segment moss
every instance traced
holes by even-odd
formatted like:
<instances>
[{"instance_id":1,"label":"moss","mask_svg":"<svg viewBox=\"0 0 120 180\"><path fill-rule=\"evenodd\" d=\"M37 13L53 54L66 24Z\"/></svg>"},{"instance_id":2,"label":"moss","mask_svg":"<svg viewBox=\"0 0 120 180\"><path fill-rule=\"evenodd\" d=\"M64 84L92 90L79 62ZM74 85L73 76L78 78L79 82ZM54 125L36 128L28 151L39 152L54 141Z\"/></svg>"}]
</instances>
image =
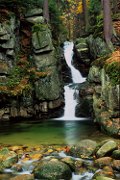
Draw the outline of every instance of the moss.
<instances>
[{"instance_id":1,"label":"moss","mask_svg":"<svg viewBox=\"0 0 120 180\"><path fill-rule=\"evenodd\" d=\"M92 62L92 65L94 65L101 68L105 65L106 60L110 57L110 54L106 55L105 55L99 58Z\"/></svg>"},{"instance_id":2,"label":"moss","mask_svg":"<svg viewBox=\"0 0 120 180\"><path fill-rule=\"evenodd\" d=\"M46 24L35 24L34 26L33 24L32 31L33 32L46 31L44 30L48 29L48 25Z\"/></svg>"},{"instance_id":3,"label":"moss","mask_svg":"<svg viewBox=\"0 0 120 180\"><path fill-rule=\"evenodd\" d=\"M107 64L104 66L107 74L108 74L109 77L111 82L112 82L113 86L114 85L120 84L120 66L119 62L113 62L109 64Z\"/></svg>"}]
</instances>

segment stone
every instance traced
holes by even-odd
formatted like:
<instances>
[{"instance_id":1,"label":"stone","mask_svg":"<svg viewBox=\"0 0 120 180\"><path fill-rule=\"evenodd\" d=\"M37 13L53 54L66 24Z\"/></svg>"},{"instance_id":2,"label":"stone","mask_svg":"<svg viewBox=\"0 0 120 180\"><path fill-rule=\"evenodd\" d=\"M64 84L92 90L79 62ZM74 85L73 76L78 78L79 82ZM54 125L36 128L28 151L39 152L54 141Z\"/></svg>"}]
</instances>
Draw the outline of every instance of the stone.
<instances>
[{"instance_id":1,"label":"stone","mask_svg":"<svg viewBox=\"0 0 120 180\"><path fill-rule=\"evenodd\" d=\"M40 53L46 51L44 52L51 51L54 49L53 46L50 32L48 31L50 30L41 31L39 30L38 32L34 32L32 35L32 42L35 54L36 53Z\"/></svg>"},{"instance_id":2,"label":"stone","mask_svg":"<svg viewBox=\"0 0 120 180\"><path fill-rule=\"evenodd\" d=\"M110 157L102 157L100 158L95 160L95 165L100 168L105 166L109 166L112 162L113 159Z\"/></svg>"},{"instance_id":3,"label":"stone","mask_svg":"<svg viewBox=\"0 0 120 180\"><path fill-rule=\"evenodd\" d=\"M99 83L101 82L100 75L101 75L100 72L100 68L96 66L92 66L89 71L88 78L87 77L88 82L92 82Z\"/></svg>"},{"instance_id":4,"label":"stone","mask_svg":"<svg viewBox=\"0 0 120 180\"><path fill-rule=\"evenodd\" d=\"M58 99L60 95L61 90L60 87L60 83L57 68L56 70L56 66L53 66L49 67L49 69L50 73L51 71L50 75L46 76L47 77L42 78L39 80L35 82L35 90L36 96L39 100L43 100L45 101L46 99L51 101L52 100Z\"/></svg>"},{"instance_id":5,"label":"stone","mask_svg":"<svg viewBox=\"0 0 120 180\"><path fill-rule=\"evenodd\" d=\"M0 37L1 37L7 34L8 33L4 25L0 23Z\"/></svg>"},{"instance_id":6,"label":"stone","mask_svg":"<svg viewBox=\"0 0 120 180\"><path fill-rule=\"evenodd\" d=\"M9 57L10 56L14 57L15 54L14 50L7 49L6 53Z\"/></svg>"},{"instance_id":7,"label":"stone","mask_svg":"<svg viewBox=\"0 0 120 180\"><path fill-rule=\"evenodd\" d=\"M13 151L10 151L6 148L2 148L4 149L0 150L0 159L2 162L2 163L5 168L9 168L12 167L13 164L17 162L18 158L17 154Z\"/></svg>"},{"instance_id":8,"label":"stone","mask_svg":"<svg viewBox=\"0 0 120 180\"><path fill-rule=\"evenodd\" d=\"M120 160L113 160L112 165L113 169L114 169L120 172Z\"/></svg>"},{"instance_id":9,"label":"stone","mask_svg":"<svg viewBox=\"0 0 120 180\"><path fill-rule=\"evenodd\" d=\"M34 180L34 175L32 174L21 174L23 175L19 175L12 178L9 179L11 180Z\"/></svg>"},{"instance_id":10,"label":"stone","mask_svg":"<svg viewBox=\"0 0 120 180\"><path fill-rule=\"evenodd\" d=\"M8 74L9 67L7 63L1 60L0 61L0 74Z\"/></svg>"},{"instance_id":11,"label":"stone","mask_svg":"<svg viewBox=\"0 0 120 180\"><path fill-rule=\"evenodd\" d=\"M5 49L14 49L15 45L15 41L14 37L11 37L11 39L5 43L1 45L0 46Z\"/></svg>"},{"instance_id":12,"label":"stone","mask_svg":"<svg viewBox=\"0 0 120 180\"><path fill-rule=\"evenodd\" d=\"M32 8L30 9L26 12L25 17L30 17L35 16L42 15L43 11L41 8Z\"/></svg>"},{"instance_id":13,"label":"stone","mask_svg":"<svg viewBox=\"0 0 120 180\"><path fill-rule=\"evenodd\" d=\"M50 109L54 109L61 106L59 105L63 105L61 104L63 103L61 99L60 98L49 102L48 105L49 110Z\"/></svg>"},{"instance_id":14,"label":"stone","mask_svg":"<svg viewBox=\"0 0 120 180\"><path fill-rule=\"evenodd\" d=\"M5 41L6 41L10 40L11 36L10 34L6 34L2 36L0 36L0 40Z\"/></svg>"},{"instance_id":15,"label":"stone","mask_svg":"<svg viewBox=\"0 0 120 180\"><path fill-rule=\"evenodd\" d=\"M116 149L117 147L117 143L115 141L111 140L107 142L102 146L101 147L97 152L97 154L96 152L97 157L102 157L106 155L108 153Z\"/></svg>"},{"instance_id":16,"label":"stone","mask_svg":"<svg viewBox=\"0 0 120 180\"><path fill-rule=\"evenodd\" d=\"M30 17L26 18L26 22L27 21L33 24L43 24L45 21L43 17L44 16L33 16L35 17Z\"/></svg>"},{"instance_id":17,"label":"stone","mask_svg":"<svg viewBox=\"0 0 120 180\"><path fill-rule=\"evenodd\" d=\"M112 154L112 158L119 160L120 160L120 150L114 150Z\"/></svg>"},{"instance_id":18,"label":"stone","mask_svg":"<svg viewBox=\"0 0 120 180\"><path fill-rule=\"evenodd\" d=\"M76 145L71 147L70 152L70 154L76 157L87 158L91 156L91 154L92 156L97 146L97 143L96 142L89 139L86 139L81 141Z\"/></svg>"},{"instance_id":19,"label":"stone","mask_svg":"<svg viewBox=\"0 0 120 180\"><path fill-rule=\"evenodd\" d=\"M52 51L47 54L44 54L34 55L33 58L35 65L38 71L42 70L40 69L44 67L44 68L50 66L56 65L57 63L57 59L55 57L55 52Z\"/></svg>"},{"instance_id":20,"label":"stone","mask_svg":"<svg viewBox=\"0 0 120 180\"><path fill-rule=\"evenodd\" d=\"M89 58L89 50L88 45L86 39L87 38L78 38L75 43L74 51L75 51L76 56L78 60L79 61L87 65L89 65L91 60Z\"/></svg>"},{"instance_id":21,"label":"stone","mask_svg":"<svg viewBox=\"0 0 120 180\"><path fill-rule=\"evenodd\" d=\"M42 179L47 179L51 180L64 179L68 180L72 177L72 173L68 165L64 164L64 163L57 160L58 161L50 161L46 162L48 161L45 162L45 161L39 164L38 165L34 170L34 172L35 178Z\"/></svg>"},{"instance_id":22,"label":"stone","mask_svg":"<svg viewBox=\"0 0 120 180\"><path fill-rule=\"evenodd\" d=\"M92 180L115 180L115 179L103 176L99 176L101 175L98 176L94 179Z\"/></svg>"},{"instance_id":23,"label":"stone","mask_svg":"<svg viewBox=\"0 0 120 180\"><path fill-rule=\"evenodd\" d=\"M106 44L103 39L99 37L95 38L94 39L93 35L90 35L87 39L87 43L89 47L89 49L91 56L95 59L98 57L108 54L109 52L108 48L107 48Z\"/></svg>"},{"instance_id":24,"label":"stone","mask_svg":"<svg viewBox=\"0 0 120 180\"><path fill-rule=\"evenodd\" d=\"M70 157L66 157L61 160L61 161L67 164L71 169L71 170L75 170L75 160L74 160Z\"/></svg>"}]
</instances>

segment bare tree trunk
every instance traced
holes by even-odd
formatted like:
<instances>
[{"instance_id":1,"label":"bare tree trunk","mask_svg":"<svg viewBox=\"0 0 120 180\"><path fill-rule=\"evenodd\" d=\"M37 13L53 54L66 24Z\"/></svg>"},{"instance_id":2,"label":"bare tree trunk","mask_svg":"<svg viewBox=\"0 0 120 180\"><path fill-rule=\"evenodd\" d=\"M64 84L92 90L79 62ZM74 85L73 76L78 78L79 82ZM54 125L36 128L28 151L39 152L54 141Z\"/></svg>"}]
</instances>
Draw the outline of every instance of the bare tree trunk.
<instances>
[{"instance_id":1,"label":"bare tree trunk","mask_svg":"<svg viewBox=\"0 0 120 180\"><path fill-rule=\"evenodd\" d=\"M110 4L110 0L103 0L103 10L104 20L103 18L104 23L103 21L104 27L104 36L107 46L108 44L109 49L113 50L113 46L111 41L112 37L112 31L113 33L112 24L111 13Z\"/></svg>"},{"instance_id":2,"label":"bare tree trunk","mask_svg":"<svg viewBox=\"0 0 120 180\"><path fill-rule=\"evenodd\" d=\"M87 7L86 0L82 0L82 4L84 16L85 26L85 30L87 33L89 24L88 16L88 12Z\"/></svg>"},{"instance_id":3,"label":"bare tree trunk","mask_svg":"<svg viewBox=\"0 0 120 180\"><path fill-rule=\"evenodd\" d=\"M50 19L49 14L49 7L48 0L44 0L43 9L43 15L45 19L47 22L48 23Z\"/></svg>"}]
</instances>

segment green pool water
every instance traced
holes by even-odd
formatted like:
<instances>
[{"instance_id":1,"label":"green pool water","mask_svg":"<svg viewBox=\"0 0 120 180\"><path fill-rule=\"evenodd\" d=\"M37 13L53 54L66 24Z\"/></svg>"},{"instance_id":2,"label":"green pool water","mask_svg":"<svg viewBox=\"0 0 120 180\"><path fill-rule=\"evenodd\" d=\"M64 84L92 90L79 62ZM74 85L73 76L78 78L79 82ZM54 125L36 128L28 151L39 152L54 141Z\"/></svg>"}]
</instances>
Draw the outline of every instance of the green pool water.
<instances>
[{"instance_id":1,"label":"green pool water","mask_svg":"<svg viewBox=\"0 0 120 180\"><path fill-rule=\"evenodd\" d=\"M9 122L0 123L0 144L23 144L31 145L48 144L75 144L79 142L80 140L88 138L98 140L102 138L104 139L106 136L99 132L99 131L93 123L92 120L80 121L82 120L72 121L60 121L50 119L50 120L39 121L37 120L22 122L15 123Z\"/></svg>"}]
</instances>

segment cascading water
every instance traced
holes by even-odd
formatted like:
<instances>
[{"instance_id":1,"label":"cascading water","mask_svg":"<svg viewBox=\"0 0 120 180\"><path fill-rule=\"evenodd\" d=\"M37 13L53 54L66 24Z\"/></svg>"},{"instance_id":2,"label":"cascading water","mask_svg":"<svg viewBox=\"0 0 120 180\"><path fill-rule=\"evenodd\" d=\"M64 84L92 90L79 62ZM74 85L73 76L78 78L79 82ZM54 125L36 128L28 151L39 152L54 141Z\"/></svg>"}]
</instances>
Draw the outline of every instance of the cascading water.
<instances>
[{"instance_id":1,"label":"cascading water","mask_svg":"<svg viewBox=\"0 0 120 180\"><path fill-rule=\"evenodd\" d=\"M77 102L78 90L77 90L71 86L77 83L81 83L85 81L86 79L87 78L83 78L79 71L73 67L75 66L72 65L73 51L73 44L74 46L73 42L68 42L67 40L64 44L64 55L66 62L69 67L71 71L72 79L73 83L71 84L66 85L64 88L65 92L64 91L65 102L64 113L63 117L59 118L65 120L78 120L82 119L82 120L86 118L79 118L75 117L75 108L77 104Z\"/></svg>"},{"instance_id":2,"label":"cascading water","mask_svg":"<svg viewBox=\"0 0 120 180\"><path fill-rule=\"evenodd\" d=\"M72 65L73 51L73 46L74 46L73 42L69 42L67 40L64 44L64 56L67 64L71 70L72 77L73 83L81 83L85 81L86 79L87 78L83 78L79 71L73 67L75 66Z\"/></svg>"}]
</instances>

